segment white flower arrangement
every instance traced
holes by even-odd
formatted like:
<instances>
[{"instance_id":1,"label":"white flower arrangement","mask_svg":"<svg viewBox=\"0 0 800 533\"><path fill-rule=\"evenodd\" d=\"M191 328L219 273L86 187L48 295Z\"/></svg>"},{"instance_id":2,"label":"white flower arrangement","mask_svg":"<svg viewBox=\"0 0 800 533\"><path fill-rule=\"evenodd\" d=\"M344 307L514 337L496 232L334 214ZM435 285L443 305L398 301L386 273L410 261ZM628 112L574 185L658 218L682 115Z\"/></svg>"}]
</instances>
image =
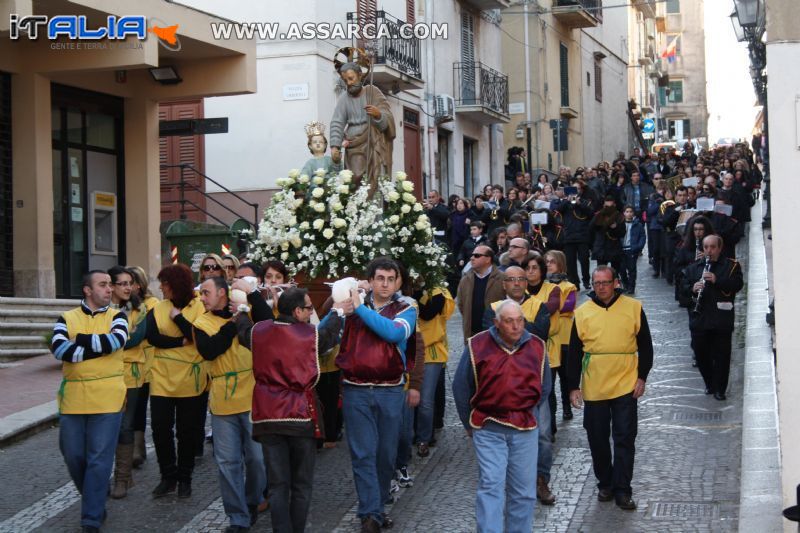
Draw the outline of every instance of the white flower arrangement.
<instances>
[{"instance_id":1,"label":"white flower arrangement","mask_svg":"<svg viewBox=\"0 0 800 533\"><path fill-rule=\"evenodd\" d=\"M388 177L379 178L374 198L370 199L370 185L365 178L354 191L352 171L343 170L336 175L326 176L324 172L316 171L312 179L293 170L288 177L277 180L282 189L275 194L258 229L249 259L258 262L280 257L292 275L302 272L311 277L340 277L350 272L360 273L373 258L388 255L403 262L413 280L423 275L426 285L443 283L446 252L433 241L430 222L412 193L415 187L403 171L396 172L393 180Z\"/></svg>"}]
</instances>

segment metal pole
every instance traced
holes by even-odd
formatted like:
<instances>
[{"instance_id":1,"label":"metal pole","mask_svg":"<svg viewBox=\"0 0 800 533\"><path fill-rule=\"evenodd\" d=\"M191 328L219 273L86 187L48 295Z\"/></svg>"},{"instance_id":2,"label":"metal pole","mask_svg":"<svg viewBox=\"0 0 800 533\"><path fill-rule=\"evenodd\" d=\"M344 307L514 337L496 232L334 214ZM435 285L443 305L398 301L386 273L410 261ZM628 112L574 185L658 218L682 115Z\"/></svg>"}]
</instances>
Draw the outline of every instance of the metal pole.
<instances>
[{"instance_id":1,"label":"metal pole","mask_svg":"<svg viewBox=\"0 0 800 533\"><path fill-rule=\"evenodd\" d=\"M182 164L180 174L180 203L181 207L179 216L181 220L185 220L187 217L185 213L185 202L186 204L185 195L185 184L184 171L186 167Z\"/></svg>"},{"instance_id":2,"label":"metal pole","mask_svg":"<svg viewBox=\"0 0 800 533\"><path fill-rule=\"evenodd\" d=\"M559 173L562 165L561 151L562 151L560 132L561 132L561 121L560 117L557 121L557 140L556 144L557 152L557 160Z\"/></svg>"},{"instance_id":3,"label":"metal pole","mask_svg":"<svg viewBox=\"0 0 800 533\"><path fill-rule=\"evenodd\" d=\"M526 154L527 168L530 173L530 165L532 158L531 125L531 87L530 64L529 39L528 5L526 2L523 7L524 27L524 43L525 77L526 116Z\"/></svg>"}]
</instances>

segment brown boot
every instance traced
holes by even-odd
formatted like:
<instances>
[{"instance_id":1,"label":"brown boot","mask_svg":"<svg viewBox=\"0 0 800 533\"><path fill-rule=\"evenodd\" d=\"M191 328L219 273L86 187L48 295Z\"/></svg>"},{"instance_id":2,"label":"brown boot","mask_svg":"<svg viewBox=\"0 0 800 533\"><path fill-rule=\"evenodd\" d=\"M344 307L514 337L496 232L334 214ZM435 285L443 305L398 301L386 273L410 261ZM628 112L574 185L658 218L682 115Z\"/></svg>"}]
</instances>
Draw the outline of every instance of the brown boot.
<instances>
[{"instance_id":1,"label":"brown boot","mask_svg":"<svg viewBox=\"0 0 800 533\"><path fill-rule=\"evenodd\" d=\"M537 498L543 505L547 505L549 506L554 504L556 500L555 496L551 492L547 482L543 476L537 476Z\"/></svg>"},{"instance_id":2,"label":"brown boot","mask_svg":"<svg viewBox=\"0 0 800 533\"><path fill-rule=\"evenodd\" d=\"M134 443L133 462L132 464L134 468L139 468L146 460L146 452L145 435L144 431L134 431Z\"/></svg>"},{"instance_id":3,"label":"brown boot","mask_svg":"<svg viewBox=\"0 0 800 533\"><path fill-rule=\"evenodd\" d=\"M131 473L133 458L134 444L118 444L116 450L116 461L114 477L114 484L109 496L115 499L120 499L125 497L129 488L133 486L133 482Z\"/></svg>"}]
</instances>

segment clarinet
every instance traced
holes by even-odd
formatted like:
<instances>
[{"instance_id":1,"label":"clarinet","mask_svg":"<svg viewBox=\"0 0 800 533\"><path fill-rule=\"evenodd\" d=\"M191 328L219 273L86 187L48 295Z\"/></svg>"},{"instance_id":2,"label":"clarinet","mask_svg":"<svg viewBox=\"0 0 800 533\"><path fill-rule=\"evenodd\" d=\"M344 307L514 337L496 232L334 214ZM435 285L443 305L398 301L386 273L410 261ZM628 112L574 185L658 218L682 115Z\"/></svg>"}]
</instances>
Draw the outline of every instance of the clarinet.
<instances>
[{"instance_id":1,"label":"clarinet","mask_svg":"<svg viewBox=\"0 0 800 533\"><path fill-rule=\"evenodd\" d=\"M704 289L706 285L706 279L701 277L702 282L703 284L701 288L698 292L693 311L696 314L700 312L701 301ZM709 256L706 256L704 268L703 273L710 271L711 264Z\"/></svg>"}]
</instances>

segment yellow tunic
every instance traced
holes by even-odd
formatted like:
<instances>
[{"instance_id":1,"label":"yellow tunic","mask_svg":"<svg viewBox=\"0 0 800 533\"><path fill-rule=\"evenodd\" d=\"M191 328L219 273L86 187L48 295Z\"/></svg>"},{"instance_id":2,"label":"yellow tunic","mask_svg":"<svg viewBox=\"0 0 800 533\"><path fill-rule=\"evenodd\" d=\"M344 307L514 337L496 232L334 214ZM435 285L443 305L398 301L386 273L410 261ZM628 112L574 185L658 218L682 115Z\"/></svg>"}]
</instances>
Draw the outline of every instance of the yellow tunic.
<instances>
[{"instance_id":1,"label":"yellow tunic","mask_svg":"<svg viewBox=\"0 0 800 533\"><path fill-rule=\"evenodd\" d=\"M561 346L568 346L572 329L574 318L574 311L565 312L563 309L568 295L577 291L575 285L568 281L564 280L558 284L561 291L561 298L559 316L559 327L554 339L554 344L559 347L558 350L554 350L550 352L550 359L551 367L554 368L561 366Z\"/></svg>"},{"instance_id":2,"label":"yellow tunic","mask_svg":"<svg viewBox=\"0 0 800 533\"><path fill-rule=\"evenodd\" d=\"M146 357L143 345L141 343L132 348L123 350L122 354L124 363L124 379L127 388L140 388L144 383L146 368ZM132 335L137 325L141 326L146 314L135 308L128 317L128 324L129 336Z\"/></svg>"},{"instance_id":3,"label":"yellow tunic","mask_svg":"<svg viewBox=\"0 0 800 533\"><path fill-rule=\"evenodd\" d=\"M431 320L419 320L418 324L418 328L422 335L425 346L425 363L447 363L449 348L446 327L447 321L452 315L455 309L455 302L446 288L435 287L430 292L426 291L420 300L420 305L424 305L435 295L442 294L446 300L442 311L435 317Z\"/></svg>"},{"instance_id":4,"label":"yellow tunic","mask_svg":"<svg viewBox=\"0 0 800 533\"><path fill-rule=\"evenodd\" d=\"M581 389L584 399L590 401L604 400L617 398L633 391L638 377L637 336L641 323L641 304L638 300L624 296L619 296L616 302L609 308L601 307L591 300L581 305L575 312L575 323L578 335L582 342L584 351Z\"/></svg>"},{"instance_id":5,"label":"yellow tunic","mask_svg":"<svg viewBox=\"0 0 800 533\"><path fill-rule=\"evenodd\" d=\"M63 362L62 367L63 379L59 393L59 409L61 414L98 414L119 412L123 406L126 394L126 388L123 376L124 368L122 349L110 354L77 363ZM70 341L74 341L78 334L109 334L114 317L118 311L111 309L93 316L85 313L80 307L63 313Z\"/></svg>"},{"instance_id":6,"label":"yellow tunic","mask_svg":"<svg viewBox=\"0 0 800 533\"><path fill-rule=\"evenodd\" d=\"M560 314L557 310L556 313L550 315L550 325L546 341L547 351L549 356L549 360L551 368L555 368L561 365L561 350L558 341L558 336L561 324L560 319ZM538 295L531 295L531 297L537 299L545 306L552 292L558 285L544 281Z\"/></svg>"},{"instance_id":7,"label":"yellow tunic","mask_svg":"<svg viewBox=\"0 0 800 533\"><path fill-rule=\"evenodd\" d=\"M155 348L150 389L150 394L154 396L177 397L191 397L199 395L206 390L208 378L206 365L193 343L176 348ZM171 301L163 300L156 305L153 312L159 332L164 335L174 337L183 336L180 330L168 314L173 307ZM185 307L181 311L182 316L193 324L205 311L203 306L199 299L195 298Z\"/></svg>"},{"instance_id":8,"label":"yellow tunic","mask_svg":"<svg viewBox=\"0 0 800 533\"><path fill-rule=\"evenodd\" d=\"M210 402L211 413L215 415L229 415L247 412L251 411L252 397L255 382L253 372L252 352L240 344L236 336L227 351L208 363L208 370L211 377ZM215 335L229 320L206 311L194 322L194 326L209 335Z\"/></svg>"},{"instance_id":9,"label":"yellow tunic","mask_svg":"<svg viewBox=\"0 0 800 533\"><path fill-rule=\"evenodd\" d=\"M320 355L319 360L320 369L320 373L325 373L334 372L339 370L338 366L335 363L335 359L339 352L340 346L336 345L329 351L325 354Z\"/></svg>"},{"instance_id":10,"label":"yellow tunic","mask_svg":"<svg viewBox=\"0 0 800 533\"><path fill-rule=\"evenodd\" d=\"M151 373L154 353L154 348L145 338L140 345L145 353L144 378L144 382L149 383L151 379L152 371ZM143 304L147 312L151 311L159 301L156 297L150 296L144 300Z\"/></svg>"},{"instance_id":11,"label":"yellow tunic","mask_svg":"<svg viewBox=\"0 0 800 533\"><path fill-rule=\"evenodd\" d=\"M536 298L530 297L521 304L523 316L526 321L531 323L535 322L536 317L540 309L544 304ZM495 311L502 301L501 300L491 304L492 311Z\"/></svg>"}]
</instances>

